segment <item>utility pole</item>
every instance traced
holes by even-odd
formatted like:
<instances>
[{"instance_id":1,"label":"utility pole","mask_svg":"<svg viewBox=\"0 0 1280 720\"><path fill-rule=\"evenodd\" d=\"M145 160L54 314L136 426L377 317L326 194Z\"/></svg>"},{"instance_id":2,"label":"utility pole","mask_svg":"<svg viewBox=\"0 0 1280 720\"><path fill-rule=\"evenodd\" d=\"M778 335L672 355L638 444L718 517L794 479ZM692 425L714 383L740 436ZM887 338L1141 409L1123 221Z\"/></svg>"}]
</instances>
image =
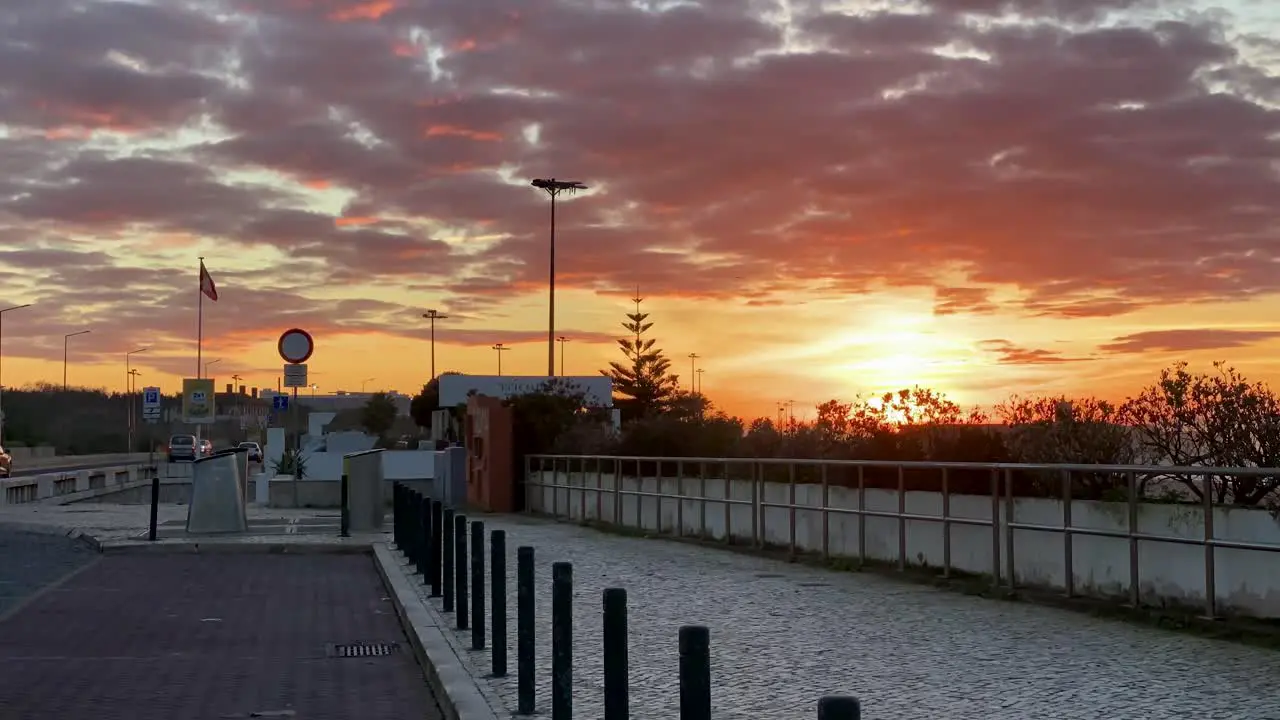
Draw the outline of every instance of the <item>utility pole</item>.
<instances>
[{"instance_id":1,"label":"utility pole","mask_svg":"<svg viewBox=\"0 0 1280 720\"><path fill-rule=\"evenodd\" d=\"M691 372L689 381L691 390L691 392L696 392L696 375L697 371L696 366L696 361L700 356L696 353L691 353L687 356L691 359Z\"/></svg>"},{"instance_id":2,"label":"utility pole","mask_svg":"<svg viewBox=\"0 0 1280 720\"><path fill-rule=\"evenodd\" d=\"M698 394L702 394L702 376L705 370L699 367L696 371L696 376L695 390Z\"/></svg>"},{"instance_id":3,"label":"utility pole","mask_svg":"<svg viewBox=\"0 0 1280 720\"><path fill-rule=\"evenodd\" d=\"M545 191L551 199L550 243L549 248L549 314L548 337L548 377L555 377L555 237L556 203L557 197L563 192L574 193L579 190L587 189L586 185L577 181L562 181L551 178L547 179L539 178L531 181L531 185Z\"/></svg>"},{"instance_id":4,"label":"utility pole","mask_svg":"<svg viewBox=\"0 0 1280 720\"><path fill-rule=\"evenodd\" d=\"M436 379L435 333L435 324L437 320L446 319L450 316L438 312L436 309L430 309L421 316L430 321L430 350L431 372L431 379Z\"/></svg>"},{"instance_id":5,"label":"utility pole","mask_svg":"<svg viewBox=\"0 0 1280 720\"><path fill-rule=\"evenodd\" d=\"M556 339L560 344L560 373L561 377L565 376L565 365L566 343L571 340L566 336L561 336Z\"/></svg>"},{"instance_id":6,"label":"utility pole","mask_svg":"<svg viewBox=\"0 0 1280 720\"><path fill-rule=\"evenodd\" d=\"M502 343L497 343L491 347L497 352L497 373L500 378L502 375L502 353L511 349Z\"/></svg>"}]
</instances>

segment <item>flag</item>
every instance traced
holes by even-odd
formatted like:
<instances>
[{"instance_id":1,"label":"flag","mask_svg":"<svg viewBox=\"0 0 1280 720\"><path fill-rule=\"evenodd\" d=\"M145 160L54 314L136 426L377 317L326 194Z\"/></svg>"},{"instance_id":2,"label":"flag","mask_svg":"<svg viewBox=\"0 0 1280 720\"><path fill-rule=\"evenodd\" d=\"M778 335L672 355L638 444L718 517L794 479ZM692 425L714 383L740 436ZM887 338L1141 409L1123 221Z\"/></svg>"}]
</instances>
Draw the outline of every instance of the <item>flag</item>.
<instances>
[{"instance_id":1,"label":"flag","mask_svg":"<svg viewBox=\"0 0 1280 720\"><path fill-rule=\"evenodd\" d=\"M213 280L211 276L208 272L202 260L200 261L200 291L212 301L218 301L218 294Z\"/></svg>"}]
</instances>

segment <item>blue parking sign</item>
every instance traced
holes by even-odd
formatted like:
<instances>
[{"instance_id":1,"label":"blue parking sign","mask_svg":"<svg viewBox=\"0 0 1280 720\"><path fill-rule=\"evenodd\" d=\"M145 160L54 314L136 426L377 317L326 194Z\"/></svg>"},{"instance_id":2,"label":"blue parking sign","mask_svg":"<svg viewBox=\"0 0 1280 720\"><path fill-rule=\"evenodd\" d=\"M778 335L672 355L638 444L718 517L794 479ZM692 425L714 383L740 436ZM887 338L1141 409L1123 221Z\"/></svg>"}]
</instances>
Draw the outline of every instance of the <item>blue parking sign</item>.
<instances>
[{"instance_id":1,"label":"blue parking sign","mask_svg":"<svg viewBox=\"0 0 1280 720\"><path fill-rule=\"evenodd\" d=\"M158 405L160 402L159 390L149 389L145 392L144 403L150 405Z\"/></svg>"},{"instance_id":2,"label":"blue parking sign","mask_svg":"<svg viewBox=\"0 0 1280 720\"><path fill-rule=\"evenodd\" d=\"M280 394L273 396L273 401L272 406L274 410L288 410L288 396Z\"/></svg>"}]
</instances>

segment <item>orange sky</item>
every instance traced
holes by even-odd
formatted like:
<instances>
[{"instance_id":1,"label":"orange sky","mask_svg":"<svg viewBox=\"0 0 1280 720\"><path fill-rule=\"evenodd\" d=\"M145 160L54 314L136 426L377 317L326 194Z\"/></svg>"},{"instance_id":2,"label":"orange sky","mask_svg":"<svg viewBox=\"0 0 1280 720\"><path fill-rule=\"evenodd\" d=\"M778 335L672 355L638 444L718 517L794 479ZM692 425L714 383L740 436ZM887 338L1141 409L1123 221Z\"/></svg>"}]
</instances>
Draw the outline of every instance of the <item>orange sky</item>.
<instances>
[{"instance_id":1,"label":"orange sky","mask_svg":"<svg viewBox=\"0 0 1280 720\"><path fill-rule=\"evenodd\" d=\"M221 297L206 306L204 357L217 381L275 386L277 334L295 324L317 335L311 376L322 392L379 388L413 392L430 374L424 309L437 308L453 316L437 325L437 369L490 374L497 369L493 342L506 342L505 374L545 372L547 199L527 181L550 175L586 181L593 189L559 205L557 333L568 336L566 371L589 375L620 356L613 341L637 285L681 383L689 382L689 353L699 353L706 394L730 413L768 415L789 399L804 417L816 403L922 383L964 404L992 404L1014 392L1127 396L1174 360L1230 360L1252 378L1280 381L1280 272L1280 50L1280 12L1243 0L1210 17L1193 4L1103 0L1073 3L1066 18L1036 0L928 0L897 12L862 3L748 3L717 0L655 12L604 0L590 8L550 0L519 12L499 0L213 2L198 10L140 5L74 12L65 0L45 0L0 30L25 41L0 48L0 163L0 304L35 303L3 317L3 384L62 380L62 335L92 329L70 341L70 383L122 388L129 349L142 382L172 391L195 370L197 256L204 255Z\"/></svg>"}]
</instances>

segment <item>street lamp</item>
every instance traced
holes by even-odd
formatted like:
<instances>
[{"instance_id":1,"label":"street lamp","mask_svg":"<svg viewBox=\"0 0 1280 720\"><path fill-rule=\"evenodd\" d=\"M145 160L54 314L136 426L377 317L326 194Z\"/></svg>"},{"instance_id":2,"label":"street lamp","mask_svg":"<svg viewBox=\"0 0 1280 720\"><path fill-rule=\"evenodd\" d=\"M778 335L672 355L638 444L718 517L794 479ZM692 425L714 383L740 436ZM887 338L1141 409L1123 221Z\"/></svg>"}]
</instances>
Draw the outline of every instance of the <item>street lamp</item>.
<instances>
[{"instance_id":1,"label":"street lamp","mask_svg":"<svg viewBox=\"0 0 1280 720\"><path fill-rule=\"evenodd\" d=\"M65 393L68 388L67 372L68 362L68 354L69 338L90 333L92 330L86 330L70 333L64 335L64 357L63 390Z\"/></svg>"},{"instance_id":2,"label":"street lamp","mask_svg":"<svg viewBox=\"0 0 1280 720\"><path fill-rule=\"evenodd\" d=\"M131 379L130 388L130 393L136 393L137 387L137 379L141 373L137 369L133 369L129 371L130 381Z\"/></svg>"},{"instance_id":3,"label":"street lamp","mask_svg":"<svg viewBox=\"0 0 1280 720\"><path fill-rule=\"evenodd\" d=\"M565 346L571 339L566 336L561 336L556 339L560 344L560 374L563 378L565 374Z\"/></svg>"},{"instance_id":4,"label":"street lamp","mask_svg":"<svg viewBox=\"0 0 1280 720\"><path fill-rule=\"evenodd\" d=\"M130 381L133 376L133 372L131 366L131 357L136 354L146 352L150 346L145 346L126 353L126 382L125 397L127 412L127 429L128 445L127 452L133 452L133 435L135 424L134 406L130 389Z\"/></svg>"},{"instance_id":5,"label":"street lamp","mask_svg":"<svg viewBox=\"0 0 1280 720\"><path fill-rule=\"evenodd\" d=\"M311 394L314 399L316 392L317 388L318 390L318 385L314 383L310 385L310 389L312 390L312 394Z\"/></svg>"},{"instance_id":6,"label":"street lamp","mask_svg":"<svg viewBox=\"0 0 1280 720\"><path fill-rule=\"evenodd\" d=\"M28 303L20 305L12 306L4 309L0 309L0 358L2 358L2 322L4 314L10 312L26 308L31 307L32 303ZM2 399L3 387L2 380L0 380L0 439L3 435L4 418L2 406Z\"/></svg>"},{"instance_id":7,"label":"street lamp","mask_svg":"<svg viewBox=\"0 0 1280 720\"><path fill-rule=\"evenodd\" d=\"M548 376L555 376L554 354L555 328L555 234L556 200L561 193L566 191L572 194L579 190L587 189L586 185L577 181L561 181L553 178L547 179L538 178L531 181L531 185L545 191L551 197L551 213L549 259L549 316L548 339Z\"/></svg>"},{"instance_id":8,"label":"street lamp","mask_svg":"<svg viewBox=\"0 0 1280 720\"><path fill-rule=\"evenodd\" d=\"M695 392L701 394L701 390L703 378L704 369L700 368L696 370L696 379Z\"/></svg>"},{"instance_id":9,"label":"street lamp","mask_svg":"<svg viewBox=\"0 0 1280 720\"><path fill-rule=\"evenodd\" d=\"M511 349L502 343L497 343L491 347L497 352L497 373L500 378L502 375L502 353Z\"/></svg>"},{"instance_id":10,"label":"street lamp","mask_svg":"<svg viewBox=\"0 0 1280 720\"><path fill-rule=\"evenodd\" d=\"M430 309L421 316L430 321L430 343L431 365L431 379L436 379L435 348L435 324L436 320L447 319L449 316L440 313L435 309Z\"/></svg>"},{"instance_id":11,"label":"street lamp","mask_svg":"<svg viewBox=\"0 0 1280 720\"><path fill-rule=\"evenodd\" d=\"M365 391L365 389L368 382L371 382L377 378L370 377L366 379L362 380L362 384L361 388L362 395Z\"/></svg>"},{"instance_id":12,"label":"street lamp","mask_svg":"<svg viewBox=\"0 0 1280 720\"><path fill-rule=\"evenodd\" d=\"M204 377L207 378L209 377L209 366L221 362L221 359L219 358L204 363Z\"/></svg>"},{"instance_id":13,"label":"street lamp","mask_svg":"<svg viewBox=\"0 0 1280 720\"><path fill-rule=\"evenodd\" d=\"M690 386L693 391L696 392L696 383L695 385L697 371L696 366L696 361L700 356L696 353L691 353L687 356L691 359L691 365Z\"/></svg>"}]
</instances>

